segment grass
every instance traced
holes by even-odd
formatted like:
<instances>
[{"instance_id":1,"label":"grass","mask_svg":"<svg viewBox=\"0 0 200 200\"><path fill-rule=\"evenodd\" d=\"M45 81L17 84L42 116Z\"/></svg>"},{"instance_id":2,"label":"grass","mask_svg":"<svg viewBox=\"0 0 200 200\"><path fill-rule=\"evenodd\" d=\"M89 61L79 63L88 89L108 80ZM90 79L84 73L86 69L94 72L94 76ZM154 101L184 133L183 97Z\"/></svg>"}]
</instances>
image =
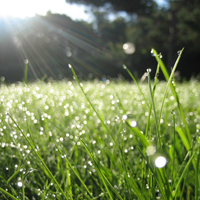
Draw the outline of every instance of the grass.
<instances>
[{"instance_id":1,"label":"grass","mask_svg":"<svg viewBox=\"0 0 200 200\"><path fill-rule=\"evenodd\" d=\"M104 82L98 81L80 83L74 69L70 66L76 80L59 82L46 83L42 82L27 84L27 70L24 76L24 82L10 85L1 84L0 97L0 150L1 154L0 183L0 199L116 199L196 199L200 198L199 184L200 176L199 170L200 160L200 139L199 135L200 125L200 109L199 105L200 89L200 84L194 81L181 84L175 83L174 73L182 53L180 52L171 74L167 72L164 65L157 52L153 50L158 65L154 81L151 81L151 71L147 71L147 83L138 83L128 69L124 67L132 77L135 84L122 81L108 81ZM162 70L167 82L159 82L156 75Z\"/></svg>"}]
</instances>

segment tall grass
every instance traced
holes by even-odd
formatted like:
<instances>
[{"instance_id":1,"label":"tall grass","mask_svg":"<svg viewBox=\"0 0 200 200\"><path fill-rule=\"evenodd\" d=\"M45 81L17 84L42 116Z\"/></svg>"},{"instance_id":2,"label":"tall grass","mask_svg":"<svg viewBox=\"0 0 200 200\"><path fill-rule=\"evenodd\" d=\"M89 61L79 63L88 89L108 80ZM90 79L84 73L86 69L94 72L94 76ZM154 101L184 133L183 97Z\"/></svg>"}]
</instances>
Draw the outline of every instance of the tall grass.
<instances>
[{"instance_id":1,"label":"tall grass","mask_svg":"<svg viewBox=\"0 0 200 200\"><path fill-rule=\"evenodd\" d=\"M199 130L200 111L198 103L200 87L199 83L192 82L184 84L175 83L174 74L183 51L180 51L171 73L169 75L159 55L153 48L152 52L158 63L154 82L151 78L151 70L147 70L147 83L139 83L125 65L124 67L133 79L134 83L108 81L80 82L73 67L70 65L75 81L69 81L46 83L41 82L29 84L15 84L8 86L2 84L0 94L1 99L0 114L1 123L0 130L1 167L0 174L0 199L167 199L200 199L199 183L200 177L199 168L200 160L199 147L200 143ZM158 82L158 75L161 70L164 75L166 82ZM24 76L24 82L27 83L27 69Z\"/></svg>"}]
</instances>

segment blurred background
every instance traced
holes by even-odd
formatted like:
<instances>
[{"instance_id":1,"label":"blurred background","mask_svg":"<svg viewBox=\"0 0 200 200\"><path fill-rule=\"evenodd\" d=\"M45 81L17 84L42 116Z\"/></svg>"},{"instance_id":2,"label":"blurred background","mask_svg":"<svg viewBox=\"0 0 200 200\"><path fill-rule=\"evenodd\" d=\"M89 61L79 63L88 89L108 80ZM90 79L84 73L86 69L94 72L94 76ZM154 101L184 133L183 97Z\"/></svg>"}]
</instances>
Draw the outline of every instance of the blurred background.
<instances>
[{"instance_id":1,"label":"blurred background","mask_svg":"<svg viewBox=\"0 0 200 200\"><path fill-rule=\"evenodd\" d=\"M11 82L22 81L23 77L25 63L28 63L28 80L33 81L42 78L46 80L51 79L58 80L72 77L72 74L68 68L69 63L76 69L78 76L85 80L96 78L102 79L123 77L129 80L129 76L123 68L124 63L139 80L145 72L147 68L151 68L154 73L157 66L155 59L151 53L151 48L155 48L157 52L162 54L162 58L165 63L168 70L172 68L180 49L185 48L180 62L177 69L177 77L188 80L192 77L198 78L200 71L200 0L91 0L8 0L6 1L0 0L0 73L1 81Z\"/></svg>"}]
</instances>

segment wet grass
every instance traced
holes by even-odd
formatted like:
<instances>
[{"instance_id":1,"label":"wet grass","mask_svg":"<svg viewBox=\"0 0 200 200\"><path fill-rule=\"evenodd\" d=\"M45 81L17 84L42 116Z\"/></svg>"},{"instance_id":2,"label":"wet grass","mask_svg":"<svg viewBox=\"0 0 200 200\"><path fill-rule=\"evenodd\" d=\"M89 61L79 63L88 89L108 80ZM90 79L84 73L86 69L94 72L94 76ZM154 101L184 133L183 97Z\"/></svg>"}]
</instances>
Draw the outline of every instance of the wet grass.
<instances>
[{"instance_id":1,"label":"wet grass","mask_svg":"<svg viewBox=\"0 0 200 200\"><path fill-rule=\"evenodd\" d=\"M167 82L159 82L156 75L154 81L150 81L152 75L149 69L146 75L148 79L146 83L129 83L121 81L112 81L108 80L104 82L98 81L80 83L72 67L76 81L69 81L46 83L40 82L26 85L27 79L22 83L10 85L1 85L0 96L0 151L1 155L0 182L0 199L168 199L200 199L199 185L200 175L199 171L200 157L199 151L200 139L200 109L199 105L200 91L200 83L193 81L181 84L175 83L173 76L173 69L171 76L166 72L162 62L156 52L153 52L159 64L156 72L163 71Z\"/></svg>"}]
</instances>

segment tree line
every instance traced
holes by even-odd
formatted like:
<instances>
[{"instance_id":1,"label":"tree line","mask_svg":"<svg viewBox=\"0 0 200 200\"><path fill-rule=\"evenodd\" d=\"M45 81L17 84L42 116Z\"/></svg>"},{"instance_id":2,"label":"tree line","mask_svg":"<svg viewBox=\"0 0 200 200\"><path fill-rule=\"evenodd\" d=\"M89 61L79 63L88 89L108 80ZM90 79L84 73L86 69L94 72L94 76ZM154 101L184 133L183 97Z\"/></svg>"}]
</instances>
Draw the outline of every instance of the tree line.
<instances>
[{"instance_id":1,"label":"tree line","mask_svg":"<svg viewBox=\"0 0 200 200\"><path fill-rule=\"evenodd\" d=\"M114 1L110 0L94 1L86 0L82 1L76 0L75 3L83 3L90 6L90 12L93 16L93 22L78 21L74 21L65 15L53 14L49 11L46 16L36 16L32 18L25 19L9 18L0 18L0 76L5 77L7 82L21 81L23 79L24 59L29 61L28 80L42 79L46 80L50 78L57 79L68 78L72 76L67 64L72 64L77 71L79 76L84 79L93 78L113 77L114 78L121 76L128 78L127 74L123 68L123 64L127 65L134 75L139 78L144 74L147 68L156 69L156 63L150 52L152 47L162 53L163 59L169 71L173 65L177 56L177 52L184 47L185 49L178 67L181 76L188 79L199 74L200 70L200 26L198 21L200 18L200 2L197 0L185 0L167 1L166 6L160 7L154 0L138 1ZM134 48L134 52L128 53L123 49L123 44L132 44Z\"/></svg>"}]
</instances>

